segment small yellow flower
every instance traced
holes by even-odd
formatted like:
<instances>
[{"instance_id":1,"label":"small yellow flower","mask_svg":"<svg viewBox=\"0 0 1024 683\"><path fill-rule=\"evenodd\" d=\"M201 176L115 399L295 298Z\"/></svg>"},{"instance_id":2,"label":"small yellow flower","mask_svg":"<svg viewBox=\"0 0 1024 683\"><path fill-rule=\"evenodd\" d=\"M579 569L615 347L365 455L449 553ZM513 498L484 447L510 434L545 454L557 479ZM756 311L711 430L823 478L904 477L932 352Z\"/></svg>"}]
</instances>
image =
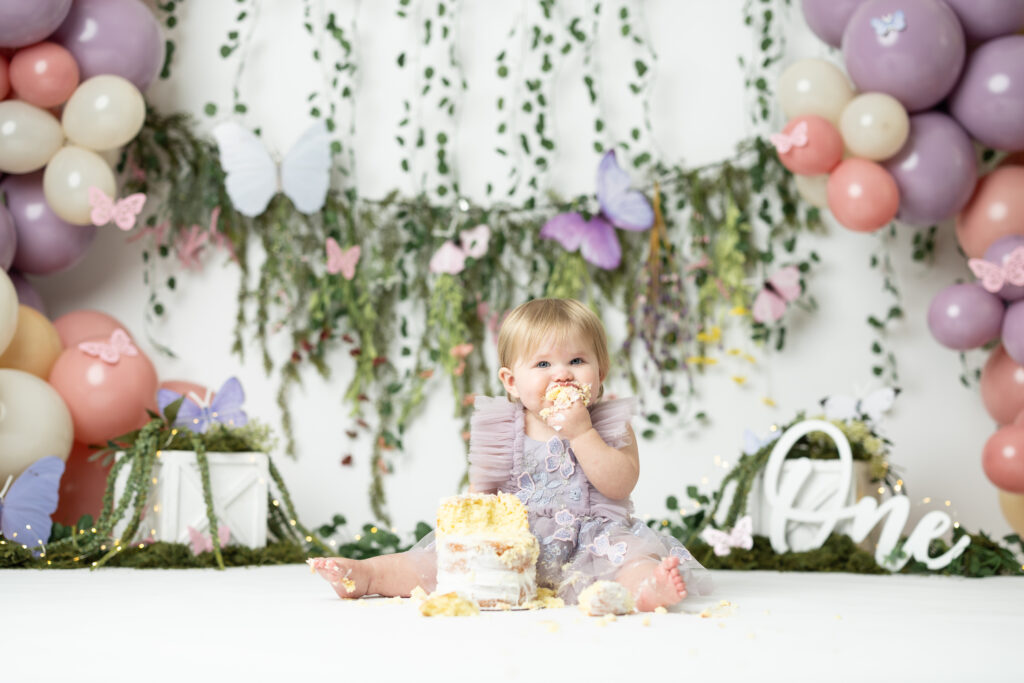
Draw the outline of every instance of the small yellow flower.
<instances>
[{"instance_id":1,"label":"small yellow flower","mask_svg":"<svg viewBox=\"0 0 1024 683\"><path fill-rule=\"evenodd\" d=\"M737 384L741 386L745 384L748 377L735 375L730 378Z\"/></svg>"},{"instance_id":2,"label":"small yellow flower","mask_svg":"<svg viewBox=\"0 0 1024 683\"><path fill-rule=\"evenodd\" d=\"M738 356L743 353L740 349L736 348L731 348L726 351L728 355L733 356Z\"/></svg>"},{"instance_id":3,"label":"small yellow flower","mask_svg":"<svg viewBox=\"0 0 1024 683\"><path fill-rule=\"evenodd\" d=\"M721 328L716 325L711 327L709 331L705 332L700 332L695 336L699 342L706 343L717 343L721 338Z\"/></svg>"},{"instance_id":4,"label":"small yellow flower","mask_svg":"<svg viewBox=\"0 0 1024 683\"><path fill-rule=\"evenodd\" d=\"M762 398L762 402L767 406L772 407L776 407L776 402L770 397L766 396Z\"/></svg>"},{"instance_id":5,"label":"small yellow flower","mask_svg":"<svg viewBox=\"0 0 1024 683\"><path fill-rule=\"evenodd\" d=\"M717 359L709 357L703 356L691 356L686 359L687 364L696 365L714 365L718 363Z\"/></svg>"},{"instance_id":6,"label":"small yellow flower","mask_svg":"<svg viewBox=\"0 0 1024 683\"><path fill-rule=\"evenodd\" d=\"M733 316L741 316L748 315L749 311L744 306L738 305L729 310L729 314Z\"/></svg>"}]
</instances>

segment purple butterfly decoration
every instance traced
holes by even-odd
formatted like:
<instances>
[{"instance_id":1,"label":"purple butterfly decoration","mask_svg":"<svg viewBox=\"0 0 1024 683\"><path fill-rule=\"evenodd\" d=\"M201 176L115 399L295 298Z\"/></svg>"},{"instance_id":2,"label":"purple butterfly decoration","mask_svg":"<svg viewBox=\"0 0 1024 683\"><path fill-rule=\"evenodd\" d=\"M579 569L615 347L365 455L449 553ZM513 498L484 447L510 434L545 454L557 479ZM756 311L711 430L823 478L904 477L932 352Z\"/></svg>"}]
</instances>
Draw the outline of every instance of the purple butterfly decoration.
<instances>
[{"instance_id":1,"label":"purple butterfly decoration","mask_svg":"<svg viewBox=\"0 0 1024 683\"><path fill-rule=\"evenodd\" d=\"M644 231L650 229L654 222L654 213L650 203L644 194L639 191L630 189L630 176L617 163L614 150L610 150L603 156L598 168L596 192L601 211L588 221L577 212L559 214L548 220L540 231L540 238L555 240L569 252L580 251L584 259L596 266L606 270L617 269L621 260L621 248L614 227L632 231Z\"/></svg>"},{"instance_id":2,"label":"purple butterfly decoration","mask_svg":"<svg viewBox=\"0 0 1024 683\"><path fill-rule=\"evenodd\" d=\"M244 392L238 379L233 377L226 381L215 395L212 401L199 397L192 393L182 402L174 423L177 426L185 427L196 433L205 433L213 422L218 422L227 426L238 427L247 424L247 416L241 407L244 400ZM182 396L176 392L161 388L156 396L160 412L164 413L167 406Z\"/></svg>"},{"instance_id":3,"label":"purple butterfly decoration","mask_svg":"<svg viewBox=\"0 0 1024 683\"><path fill-rule=\"evenodd\" d=\"M536 490L536 486L534 480L528 472L524 472L517 478L517 483L520 488L516 493L516 496L526 505Z\"/></svg>"},{"instance_id":4,"label":"purple butterfly decoration","mask_svg":"<svg viewBox=\"0 0 1024 683\"><path fill-rule=\"evenodd\" d=\"M0 501L0 528L5 539L30 547L42 546L49 538L52 526L51 514L57 509L59 484L66 464L57 456L47 456L32 463L10 486Z\"/></svg>"},{"instance_id":5,"label":"purple butterfly decoration","mask_svg":"<svg viewBox=\"0 0 1024 683\"><path fill-rule=\"evenodd\" d=\"M547 443L548 456L545 459L545 468L548 473L557 471L566 479L572 476L575 470L575 467L571 450L567 451L564 444L560 438L556 437L552 437Z\"/></svg>"},{"instance_id":6,"label":"purple butterfly decoration","mask_svg":"<svg viewBox=\"0 0 1024 683\"><path fill-rule=\"evenodd\" d=\"M577 519L569 510L562 509L557 512L554 518L559 527L552 536L553 539L570 542L575 541L575 529L574 525Z\"/></svg>"},{"instance_id":7,"label":"purple butterfly decoration","mask_svg":"<svg viewBox=\"0 0 1024 683\"><path fill-rule=\"evenodd\" d=\"M596 537L593 543L587 546L587 550L593 554L599 556L607 556L612 563L617 566L623 563L627 545L624 540L611 546L608 533Z\"/></svg>"}]
</instances>

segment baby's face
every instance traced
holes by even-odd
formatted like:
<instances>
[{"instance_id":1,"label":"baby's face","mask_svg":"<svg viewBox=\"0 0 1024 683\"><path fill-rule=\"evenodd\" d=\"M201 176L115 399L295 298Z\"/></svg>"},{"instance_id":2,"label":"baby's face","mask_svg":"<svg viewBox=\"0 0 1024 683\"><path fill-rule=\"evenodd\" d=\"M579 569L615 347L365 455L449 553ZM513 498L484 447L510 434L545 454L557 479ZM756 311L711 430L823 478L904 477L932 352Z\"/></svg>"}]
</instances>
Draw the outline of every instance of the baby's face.
<instances>
[{"instance_id":1,"label":"baby's face","mask_svg":"<svg viewBox=\"0 0 1024 683\"><path fill-rule=\"evenodd\" d=\"M595 352L591 343L581 337L569 337L560 345L549 339L531 354L516 361L512 368L502 369L501 378L507 391L514 398L519 398L527 410L535 414L552 403L543 397L551 383L574 383L579 385L590 384L594 398L598 396L602 380Z\"/></svg>"}]
</instances>

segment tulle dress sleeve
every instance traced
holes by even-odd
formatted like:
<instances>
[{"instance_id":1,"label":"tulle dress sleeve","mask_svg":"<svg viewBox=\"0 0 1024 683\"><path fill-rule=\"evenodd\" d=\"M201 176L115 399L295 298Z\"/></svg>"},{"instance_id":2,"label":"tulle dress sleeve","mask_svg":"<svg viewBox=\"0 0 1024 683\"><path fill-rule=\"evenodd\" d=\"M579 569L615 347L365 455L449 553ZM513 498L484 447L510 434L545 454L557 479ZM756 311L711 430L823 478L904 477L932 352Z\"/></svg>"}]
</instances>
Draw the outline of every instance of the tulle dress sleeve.
<instances>
[{"instance_id":1,"label":"tulle dress sleeve","mask_svg":"<svg viewBox=\"0 0 1024 683\"><path fill-rule=\"evenodd\" d=\"M469 481L473 491L484 493L510 490L510 480L517 454L522 452L524 429L524 416L521 404L510 402L506 398L478 396L475 401L475 410L471 418L471 430L469 456Z\"/></svg>"}]
</instances>

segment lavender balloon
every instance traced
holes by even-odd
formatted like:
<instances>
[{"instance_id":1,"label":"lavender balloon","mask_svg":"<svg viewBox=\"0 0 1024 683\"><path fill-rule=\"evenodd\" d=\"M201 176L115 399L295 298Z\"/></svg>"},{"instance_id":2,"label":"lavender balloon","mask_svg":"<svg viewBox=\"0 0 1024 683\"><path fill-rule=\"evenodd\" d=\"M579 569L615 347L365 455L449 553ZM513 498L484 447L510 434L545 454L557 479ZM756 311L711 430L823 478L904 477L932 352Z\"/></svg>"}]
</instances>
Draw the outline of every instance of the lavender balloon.
<instances>
[{"instance_id":1,"label":"lavender balloon","mask_svg":"<svg viewBox=\"0 0 1024 683\"><path fill-rule=\"evenodd\" d=\"M1003 150L1024 150L1024 35L1015 35L996 39L985 43L974 51L968 61L962 78L950 98L950 112L974 138L987 146Z\"/></svg>"},{"instance_id":2,"label":"lavender balloon","mask_svg":"<svg viewBox=\"0 0 1024 683\"><path fill-rule=\"evenodd\" d=\"M47 313L44 302L41 296L24 276L16 271L13 270L7 273L14 286L18 297L19 304L25 305L33 308L47 317Z\"/></svg>"},{"instance_id":3,"label":"lavender balloon","mask_svg":"<svg viewBox=\"0 0 1024 683\"><path fill-rule=\"evenodd\" d=\"M996 240L984 253L984 260L1005 268L1010 255L1015 249L1024 248L1024 235L1009 235ZM1024 287L1007 283L995 293L1005 301L1015 301L1024 298Z\"/></svg>"},{"instance_id":4,"label":"lavender balloon","mask_svg":"<svg viewBox=\"0 0 1024 683\"><path fill-rule=\"evenodd\" d=\"M970 199L977 180L977 166L974 148L966 132L949 116L935 111L915 115L910 118L910 131L906 142L898 154L882 164L896 180L900 195L899 220L914 225L927 225L948 219L960 211Z\"/></svg>"},{"instance_id":5,"label":"lavender balloon","mask_svg":"<svg viewBox=\"0 0 1024 683\"><path fill-rule=\"evenodd\" d=\"M804 17L810 29L822 40L832 46L837 48L841 46L843 32L850 17L856 8L866 0L802 0L801 4Z\"/></svg>"},{"instance_id":6,"label":"lavender balloon","mask_svg":"<svg viewBox=\"0 0 1024 683\"><path fill-rule=\"evenodd\" d=\"M1003 300L974 283L969 284L954 284L940 291L933 299L929 307L927 318L929 328L934 338L942 345L955 350L966 350L980 347L999 337L1004 313Z\"/></svg>"},{"instance_id":7,"label":"lavender balloon","mask_svg":"<svg viewBox=\"0 0 1024 683\"><path fill-rule=\"evenodd\" d=\"M0 205L0 269L7 271L13 262L16 251L17 243L17 236L14 224L13 218L5 206Z\"/></svg>"},{"instance_id":8,"label":"lavender balloon","mask_svg":"<svg viewBox=\"0 0 1024 683\"><path fill-rule=\"evenodd\" d=\"M944 0L958 16L968 42L974 44L998 37L1015 33L1024 26L1024 0Z\"/></svg>"},{"instance_id":9,"label":"lavender balloon","mask_svg":"<svg viewBox=\"0 0 1024 683\"><path fill-rule=\"evenodd\" d=\"M48 274L68 269L81 259L96 233L96 226L78 226L65 222L55 215L45 200L42 184L42 171L29 174L7 176L0 184L0 190L6 193L9 209L13 217L17 235L17 250L13 264L14 268L30 274Z\"/></svg>"},{"instance_id":10,"label":"lavender balloon","mask_svg":"<svg viewBox=\"0 0 1024 683\"><path fill-rule=\"evenodd\" d=\"M76 0L68 16L52 38L73 53L78 64L82 81L97 75L110 74L121 76L130 81L143 93L157 75L163 65L165 45L158 21L144 4L138 0Z\"/></svg>"},{"instance_id":11,"label":"lavender balloon","mask_svg":"<svg viewBox=\"0 0 1024 683\"><path fill-rule=\"evenodd\" d=\"M896 98L911 112L927 109L944 99L955 85L964 63L965 45L963 31L954 12L940 0L867 0L854 11L844 31L842 45L847 71L859 90L884 92Z\"/></svg>"},{"instance_id":12,"label":"lavender balloon","mask_svg":"<svg viewBox=\"0 0 1024 683\"><path fill-rule=\"evenodd\" d=\"M1004 316L1001 333L1002 337L1002 343L1008 355L1020 365L1024 365L1024 301L1019 301L1009 305Z\"/></svg>"},{"instance_id":13,"label":"lavender balloon","mask_svg":"<svg viewBox=\"0 0 1024 683\"><path fill-rule=\"evenodd\" d=\"M71 0L0 0L0 48L16 48L26 46L41 41L52 33L61 23L67 15L71 7Z\"/></svg>"}]
</instances>

